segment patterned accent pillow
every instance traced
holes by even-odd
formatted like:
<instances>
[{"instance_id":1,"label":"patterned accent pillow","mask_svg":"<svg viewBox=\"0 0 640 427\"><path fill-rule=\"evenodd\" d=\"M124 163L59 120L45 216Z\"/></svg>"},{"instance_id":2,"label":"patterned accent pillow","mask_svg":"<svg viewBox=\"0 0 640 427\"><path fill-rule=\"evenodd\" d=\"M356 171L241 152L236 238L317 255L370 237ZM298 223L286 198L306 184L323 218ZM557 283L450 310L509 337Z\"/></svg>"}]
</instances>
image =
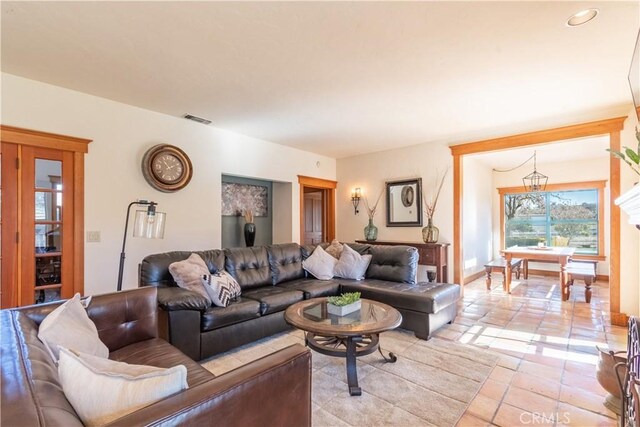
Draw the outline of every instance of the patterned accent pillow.
<instances>
[{"instance_id":1,"label":"patterned accent pillow","mask_svg":"<svg viewBox=\"0 0 640 427\"><path fill-rule=\"evenodd\" d=\"M201 280L207 293L214 305L222 307L227 307L231 301L241 295L241 288L237 281L226 271L220 271L216 273L204 275Z\"/></svg>"},{"instance_id":2,"label":"patterned accent pillow","mask_svg":"<svg viewBox=\"0 0 640 427\"><path fill-rule=\"evenodd\" d=\"M331 243L324 251L339 260L343 250L343 246L338 240L334 239Z\"/></svg>"}]
</instances>

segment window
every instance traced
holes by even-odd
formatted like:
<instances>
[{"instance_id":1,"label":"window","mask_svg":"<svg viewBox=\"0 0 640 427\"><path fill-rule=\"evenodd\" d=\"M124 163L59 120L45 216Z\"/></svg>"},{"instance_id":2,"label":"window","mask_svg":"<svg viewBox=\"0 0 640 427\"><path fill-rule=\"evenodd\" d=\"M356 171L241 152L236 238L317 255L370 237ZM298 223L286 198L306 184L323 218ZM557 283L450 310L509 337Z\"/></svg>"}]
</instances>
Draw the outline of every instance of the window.
<instances>
[{"instance_id":1,"label":"window","mask_svg":"<svg viewBox=\"0 0 640 427\"><path fill-rule=\"evenodd\" d=\"M548 246L571 246L576 248L575 255L580 255L601 257L604 252L603 219L603 199L604 181L598 182L548 185L545 192L526 193L522 187L499 189L501 195L503 235L504 247L517 246L535 246L541 243Z\"/></svg>"}]
</instances>

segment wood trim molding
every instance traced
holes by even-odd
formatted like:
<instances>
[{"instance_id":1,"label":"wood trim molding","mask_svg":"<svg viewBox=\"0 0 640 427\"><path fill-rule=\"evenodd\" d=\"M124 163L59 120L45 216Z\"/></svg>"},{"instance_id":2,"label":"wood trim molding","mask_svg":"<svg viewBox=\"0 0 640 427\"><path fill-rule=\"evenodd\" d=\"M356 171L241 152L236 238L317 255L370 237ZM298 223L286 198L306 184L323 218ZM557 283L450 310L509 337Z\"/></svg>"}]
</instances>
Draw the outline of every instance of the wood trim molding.
<instances>
[{"instance_id":1,"label":"wood trim molding","mask_svg":"<svg viewBox=\"0 0 640 427\"><path fill-rule=\"evenodd\" d=\"M298 183L307 187L323 189L337 189L337 181L335 181L319 178L298 175Z\"/></svg>"},{"instance_id":2,"label":"wood trim molding","mask_svg":"<svg viewBox=\"0 0 640 427\"><path fill-rule=\"evenodd\" d=\"M323 190L325 200L323 208L324 218L323 224L324 228L323 232L326 241L332 241L336 236L336 195L337 181L298 175L298 180L300 188L299 198L300 208L299 207L300 231L299 243L304 244L304 198L305 188L310 188Z\"/></svg>"},{"instance_id":3,"label":"wood trim molding","mask_svg":"<svg viewBox=\"0 0 640 427\"><path fill-rule=\"evenodd\" d=\"M449 146L453 155L461 155L508 149L552 142L581 137L606 134L621 131L627 116L567 126L497 138L478 141Z\"/></svg>"},{"instance_id":4,"label":"wood trim molding","mask_svg":"<svg viewBox=\"0 0 640 427\"><path fill-rule=\"evenodd\" d=\"M620 313L620 295L621 235L621 214L619 206L615 205L615 200L621 195L621 173L620 160L610 155L610 258L610 311L613 313ZM610 133L610 150L620 150L620 131ZM612 324L614 318L612 315Z\"/></svg>"},{"instance_id":5,"label":"wood trim molding","mask_svg":"<svg viewBox=\"0 0 640 427\"><path fill-rule=\"evenodd\" d=\"M463 204L462 200L463 194L463 167L461 155L453 155L453 198L454 228L453 232L454 236L453 257L454 283L460 284L461 286L465 283L463 263L463 255L462 234L463 230L462 223L462 208Z\"/></svg>"},{"instance_id":6,"label":"wood trim molding","mask_svg":"<svg viewBox=\"0 0 640 427\"><path fill-rule=\"evenodd\" d=\"M14 143L14 144L56 149L60 150L84 153L88 153L88 145L92 140L81 138L44 132L4 125L0 125L0 138L2 142Z\"/></svg>"},{"instance_id":7,"label":"wood trim molding","mask_svg":"<svg viewBox=\"0 0 640 427\"><path fill-rule=\"evenodd\" d=\"M590 181L566 183L548 184L546 186L545 191L563 191L570 190L593 189L605 189L607 181L605 180L599 180L597 181ZM522 186L515 187L502 187L497 189L500 195L519 193L525 193L530 192Z\"/></svg>"},{"instance_id":8,"label":"wood trim molding","mask_svg":"<svg viewBox=\"0 0 640 427\"><path fill-rule=\"evenodd\" d=\"M623 327L627 327L628 323L629 316L623 313L614 312L610 312L611 324L614 325Z\"/></svg>"},{"instance_id":9,"label":"wood trim molding","mask_svg":"<svg viewBox=\"0 0 640 427\"><path fill-rule=\"evenodd\" d=\"M472 282L477 279L486 275L486 271L484 269L468 276L464 277L464 283L467 284Z\"/></svg>"}]
</instances>

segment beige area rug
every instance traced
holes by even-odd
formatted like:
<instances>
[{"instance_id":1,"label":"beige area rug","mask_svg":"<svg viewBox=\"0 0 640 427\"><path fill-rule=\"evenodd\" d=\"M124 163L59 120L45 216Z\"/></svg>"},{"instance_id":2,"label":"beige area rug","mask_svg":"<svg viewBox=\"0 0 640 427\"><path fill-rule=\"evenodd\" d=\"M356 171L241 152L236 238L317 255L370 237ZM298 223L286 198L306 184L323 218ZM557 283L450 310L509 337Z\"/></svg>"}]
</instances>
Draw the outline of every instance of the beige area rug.
<instances>
[{"instance_id":1,"label":"beige area rug","mask_svg":"<svg viewBox=\"0 0 640 427\"><path fill-rule=\"evenodd\" d=\"M499 357L491 352L435 337L428 341L419 340L409 331L399 329L381 334L381 346L386 354L390 351L398 356L397 363L385 363L378 352L357 359L359 385L362 389L362 396L349 396L344 358L326 356L312 351L312 421L314 427L329 426L365 426L378 425L401 426L454 426L491 372ZM215 374L219 375L294 343L304 344L302 332L297 330L276 335L211 358L203 363L204 367Z\"/></svg>"}]
</instances>

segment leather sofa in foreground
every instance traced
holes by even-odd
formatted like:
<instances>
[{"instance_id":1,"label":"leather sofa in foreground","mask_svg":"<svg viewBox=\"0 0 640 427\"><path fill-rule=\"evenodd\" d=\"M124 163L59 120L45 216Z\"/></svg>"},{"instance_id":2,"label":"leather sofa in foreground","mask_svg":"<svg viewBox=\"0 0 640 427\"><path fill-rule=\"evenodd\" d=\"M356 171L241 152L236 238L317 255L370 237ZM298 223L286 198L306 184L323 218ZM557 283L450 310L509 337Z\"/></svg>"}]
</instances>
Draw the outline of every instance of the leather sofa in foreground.
<instances>
[{"instance_id":1,"label":"leather sofa in foreground","mask_svg":"<svg viewBox=\"0 0 640 427\"><path fill-rule=\"evenodd\" d=\"M111 359L128 363L168 368L182 363L187 369L187 380L189 388L120 418L109 424L121 426L156 425L214 425L237 426L266 425L311 425L311 365L310 352L301 345L291 346L217 377L163 339L159 338L157 296L156 288L147 287L118 293L94 296L86 312L96 325L101 340L109 349ZM37 337L39 325L46 315L55 309L61 302L50 303L0 311L1 333L1 406L0 425L5 426L81 426L82 422L65 396L58 378L57 367L41 341Z\"/></svg>"},{"instance_id":2,"label":"leather sofa in foreground","mask_svg":"<svg viewBox=\"0 0 640 427\"><path fill-rule=\"evenodd\" d=\"M158 288L158 303L166 318L170 342L193 359L200 360L259 339L292 328L284 321L284 312L290 305L302 300L356 291L361 292L363 298L373 299L393 306L401 312L403 319L401 327L413 331L418 338L427 340L435 330L455 319L460 292L460 285L416 283L418 256L417 249L409 246L391 246L350 243L349 246L361 254L372 254L372 259L363 281L336 278L331 280L318 280L307 274L302 267L302 261L310 256L315 247L288 243L261 247L239 248L193 251L202 257L211 273L226 269L242 287L242 294L227 307L211 306L204 296L177 286L169 270L170 263L187 259L193 252L181 251L156 254L145 257L140 266L139 286L153 286Z\"/></svg>"}]
</instances>

